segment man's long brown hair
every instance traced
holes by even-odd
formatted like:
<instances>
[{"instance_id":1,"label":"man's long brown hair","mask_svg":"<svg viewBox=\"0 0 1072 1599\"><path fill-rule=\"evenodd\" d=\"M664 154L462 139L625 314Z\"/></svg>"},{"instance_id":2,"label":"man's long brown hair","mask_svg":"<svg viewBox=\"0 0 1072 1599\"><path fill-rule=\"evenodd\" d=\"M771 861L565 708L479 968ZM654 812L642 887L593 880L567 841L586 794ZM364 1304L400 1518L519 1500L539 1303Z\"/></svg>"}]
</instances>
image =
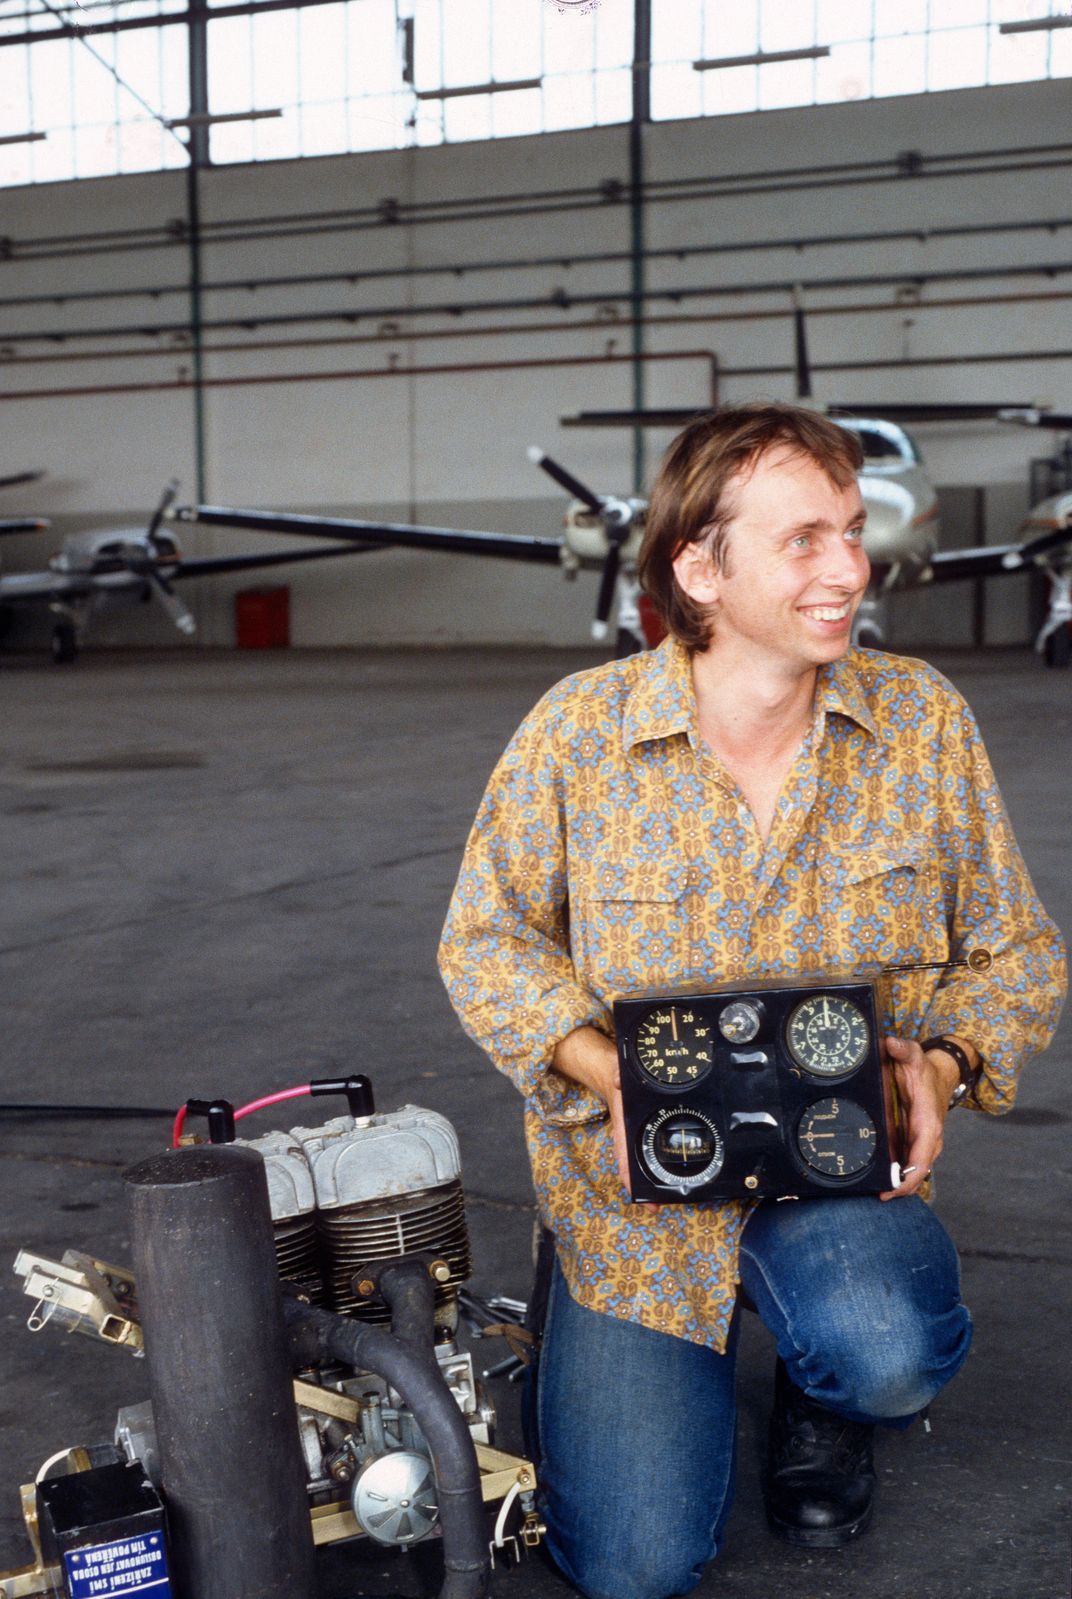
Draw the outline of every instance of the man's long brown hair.
<instances>
[{"instance_id":1,"label":"man's long brown hair","mask_svg":"<svg viewBox=\"0 0 1072 1599\"><path fill-rule=\"evenodd\" d=\"M780 446L811 459L841 488L849 487L863 462L863 452L856 434L815 412L778 402L722 407L696 417L671 444L662 461L650 497L644 538L638 563L640 581L668 630L692 650L703 650L713 637L711 614L681 591L672 569L675 558L686 545L706 540L715 567L724 564L727 536L735 510L730 481L754 464L765 452Z\"/></svg>"}]
</instances>

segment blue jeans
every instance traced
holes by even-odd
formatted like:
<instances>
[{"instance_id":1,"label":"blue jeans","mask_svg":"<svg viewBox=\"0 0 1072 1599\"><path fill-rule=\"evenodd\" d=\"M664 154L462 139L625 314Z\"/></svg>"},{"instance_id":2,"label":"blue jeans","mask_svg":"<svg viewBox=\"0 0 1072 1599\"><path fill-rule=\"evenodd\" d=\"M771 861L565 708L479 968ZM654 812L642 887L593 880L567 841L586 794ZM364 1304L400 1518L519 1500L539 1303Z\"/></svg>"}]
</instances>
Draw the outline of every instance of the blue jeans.
<instances>
[{"instance_id":1,"label":"blue jeans","mask_svg":"<svg viewBox=\"0 0 1072 1599\"><path fill-rule=\"evenodd\" d=\"M590 1599L661 1599L690 1592L717 1551L733 1495L735 1456L735 1363L737 1320L725 1355L582 1307L572 1299L556 1262L530 1419L534 1421L548 1547L563 1573ZM852 1419L907 1425L956 1373L968 1353L971 1320L959 1297L959 1265L953 1244L932 1211L916 1197L885 1203L862 1198L761 1205L747 1222L741 1247L741 1285L772 1333L792 1380L820 1403Z\"/></svg>"}]
</instances>

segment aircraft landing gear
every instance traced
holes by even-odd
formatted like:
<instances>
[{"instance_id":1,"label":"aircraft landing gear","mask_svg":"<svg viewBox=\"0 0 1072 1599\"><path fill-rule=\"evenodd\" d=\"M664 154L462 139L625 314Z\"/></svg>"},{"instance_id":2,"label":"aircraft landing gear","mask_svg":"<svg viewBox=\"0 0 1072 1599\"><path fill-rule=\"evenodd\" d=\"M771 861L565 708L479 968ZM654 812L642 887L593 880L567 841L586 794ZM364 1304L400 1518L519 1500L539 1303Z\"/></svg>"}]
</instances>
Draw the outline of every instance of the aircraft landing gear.
<instances>
[{"instance_id":1,"label":"aircraft landing gear","mask_svg":"<svg viewBox=\"0 0 1072 1599\"><path fill-rule=\"evenodd\" d=\"M1043 653L1046 666L1053 668L1067 668L1072 660L1072 634L1067 623L1048 635L1045 639Z\"/></svg>"},{"instance_id":2,"label":"aircraft landing gear","mask_svg":"<svg viewBox=\"0 0 1072 1599\"><path fill-rule=\"evenodd\" d=\"M1042 655L1047 667L1067 669L1072 661L1072 564L1047 571L1051 586L1048 616L1034 648Z\"/></svg>"},{"instance_id":3,"label":"aircraft landing gear","mask_svg":"<svg viewBox=\"0 0 1072 1599\"><path fill-rule=\"evenodd\" d=\"M54 624L51 635L51 653L53 662L59 665L72 663L76 659L78 651L78 640L76 628L69 622L60 621Z\"/></svg>"}]
</instances>

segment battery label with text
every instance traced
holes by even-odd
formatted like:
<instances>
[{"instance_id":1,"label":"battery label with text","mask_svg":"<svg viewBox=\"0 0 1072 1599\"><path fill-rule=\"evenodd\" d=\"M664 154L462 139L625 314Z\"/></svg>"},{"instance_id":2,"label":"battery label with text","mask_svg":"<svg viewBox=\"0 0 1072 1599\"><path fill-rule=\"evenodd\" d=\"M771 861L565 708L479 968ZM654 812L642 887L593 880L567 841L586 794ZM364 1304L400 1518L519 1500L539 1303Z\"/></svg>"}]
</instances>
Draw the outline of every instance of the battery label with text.
<instances>
[{"instance_id":1,"label":"battery label with text","mask_svg":"<svg viewBox=\"0 0 1072 1599\"><path fill-rule=\"evenodd\" d=\"M113 1542L65 1551L64 1556L70 1599L114 1599L121 1595L146 1595L146 1599L171 1599L171 1594L164 1541L159 1532L146 1534Z\"/></svg>"}]
</instances>

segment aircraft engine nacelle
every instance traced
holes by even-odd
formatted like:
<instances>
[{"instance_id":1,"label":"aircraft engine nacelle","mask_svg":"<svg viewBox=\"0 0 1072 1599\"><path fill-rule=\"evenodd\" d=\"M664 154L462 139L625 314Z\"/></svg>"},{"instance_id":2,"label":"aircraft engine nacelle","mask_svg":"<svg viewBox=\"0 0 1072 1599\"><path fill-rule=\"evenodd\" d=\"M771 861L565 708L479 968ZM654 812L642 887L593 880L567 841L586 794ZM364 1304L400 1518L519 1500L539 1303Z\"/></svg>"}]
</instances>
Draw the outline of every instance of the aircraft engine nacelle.
<instances>
[{"instance_id":1,"label":"aircraft engine nacelle","mask_svg":"<svg viewBox=\"0 0 1072 1599\"><path fill-rule=\"evenodd\" d=\"M864 472L859 478L861 492L867 508L867 518L864 534L864 549L875 566L899 565L902 570L925 567L936 547L939 522L937 504L931 491L924 501L901 482Z\"/></svg>"},{"instance_id":2,"label":"aircraft engine nacelle","mask_svg":"<svg viewBox=\"0 0 1072 1599\"><path fill-rule=\"evenodd\" d=\"M566 513L565 522L565 543L571 557L584 566L601 567L606 557L609 543L604 524L600 517L578 501L572 501ZM635 562L639 553L646 519L646 501L637 499L629 499L624 502L631 513L629 532L622 549L622 558L627 563Z\"/></svg>"}]
</instances>

